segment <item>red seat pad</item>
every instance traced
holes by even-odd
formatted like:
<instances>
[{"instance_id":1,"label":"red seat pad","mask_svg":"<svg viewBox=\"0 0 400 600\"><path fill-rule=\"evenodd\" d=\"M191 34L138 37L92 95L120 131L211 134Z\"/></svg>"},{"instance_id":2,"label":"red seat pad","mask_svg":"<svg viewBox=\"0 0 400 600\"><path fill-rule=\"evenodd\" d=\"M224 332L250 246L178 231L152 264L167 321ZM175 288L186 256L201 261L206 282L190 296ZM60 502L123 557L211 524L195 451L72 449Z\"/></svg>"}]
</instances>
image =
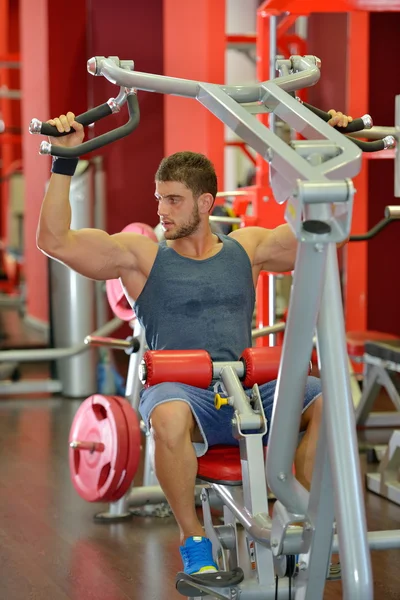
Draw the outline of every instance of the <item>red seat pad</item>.
<instances>
[{"instance_id":1,"label":"red seat pad","mask_svg":"<svg viewBox=\"0 0 400 600\"><path fill-rule=\"evenodd\" d=\"M198 458L198 478L208 481L236 484L241 484L242 480L242 474L240 456L240 448L236 446L217 445L208 449L206 454ZM267 447L264 445L264 458L266 455Z\"/></svg>"},{"instance_id":2,"label":"red seat pad","mask_svg":"<svg viewBox=\"0 0 400 600\"><path fill-rule=\"evenodd\" d=\"M385 341L396 340L400 339L399 336L392 334L383 332L375 331L352 331L347 333L347 350L349 355L352 356L362 357L364 353L365 342L370 341Z\"/></svg>"}]
</instances>

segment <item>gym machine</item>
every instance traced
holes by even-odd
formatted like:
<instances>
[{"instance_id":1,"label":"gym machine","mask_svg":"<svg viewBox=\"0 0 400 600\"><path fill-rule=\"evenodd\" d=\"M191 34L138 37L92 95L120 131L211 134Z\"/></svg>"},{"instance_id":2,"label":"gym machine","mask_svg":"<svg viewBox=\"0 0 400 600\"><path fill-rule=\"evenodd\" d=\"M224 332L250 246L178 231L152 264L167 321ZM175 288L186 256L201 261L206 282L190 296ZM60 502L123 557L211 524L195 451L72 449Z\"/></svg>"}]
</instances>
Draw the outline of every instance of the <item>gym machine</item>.
<instances>
[{"instance_id":1,"label":"gym machine","mask_svg":"<svg viewBox=\"0 0 400 600\"><path fill-rule=\"evenodd\" d=\"M393 334L375 331L369 331L360 335L356 332L349 332L347 336L347 345L349 356L354 363L363 363L362 390L358 385L353 392L353 400L356 411L356 421L358 425L371 428L376 427L400 427L400 400L399 387L395 376L391 376L382 365L379 352L374 344L394 344L394 348L399 344L400 338ZM350 236L350 242L369 241L390 225L400 219L400 206L386 206L384 218L366 233ZM374 403L382 387L385 388L395 407L396 412L371 412ZM374 357L379 360L374 361L373 356L376 350L378 354Z\"/></svg>"},{"instance_id":2,"label":"gym machine","mask_svg":"<svg viewBox=\"0 0 400 600\"><path fill-rule=\"evenodd\" d=\"M72 381L64 381L60 378L50 379L26 379L18 381L6 380L0 380L0 396L9 396L15 394L50 393L62 393L68 397L82 398L96 389L96 383L94 375L94 356L88 356L88 360L82 362L90 365L88 376L79 382L79 375L72 374ZM2 365L12 364L46 362L58 361L66 365L66 374L70 373L69 361L82 360L82 355L88 355L89 347L82 341L74 340L71 345L65 347L15 350L6 350L0 351L0 361ZM114 318L91 333L95 336L108 336L121 326L122 322L119 318Z\"/></svg>"},{"instance_id":3,"label":"gym machine","mask_svg":"<svg viewBox=\"0 0 400 600\"><path fill-rule=\"evenodd\" d=\"M349 356L354 363L363 363L364 367L363 379L364 383L362 394L359 387L354 387L353 397L357 412L357 423L366 427L396 427L400 426L399 412L400 402L396 389L396 382L392 382L390 371L371 369L370 352L374 353L375 349L369 346L369 354L365 355L366 343L374 342L389 344L394 344L394 351L400 337L386 332L372 331L359 332L351 331L347 334ZM395 100L395 127L374 126L367 130L352 133L355 138L361 137L368 140L375 140L380 139L387 135L392 135L396 141L396 146L392 153L394 160L394 194L395 198L400 198L400 155L398 149L400 134L400 95L396 95ZM368 241L389 225L400 218L400 210L398 206L386 206L385 211L385 217L366 234L351 236L350 241ZM397 412L385 413L370 413L373 403L381 387L385 387L395 406ZM378 353L376 357L379 361L379 349Z\"/></svg>"},{"instance_id":4,"label":"gym machine","mask_svg":"<svg viewBox=\"0 0 400 600\"><path fill-rule=\"evenodd\" d=\"M241 437L240 452L243 486L243 502L239 505L221 485L213 488L233 516L228 516L221 544L233 548L238 544L233 519L240 520L248 538L247 555L253 572L243 580L239 568L228 562L228 571L201 577L179 577L177 584L182 593L197 598L204 595L221 599L292 598L322 599L332 550L340 552L343 592L345 600L373 600L370 548L400 547L400 532L381 532L372 537L367 531L357 444L355 416L351 396L336 249L336 244L349 237L354 191L352 179L361 169L361 151L383 150L394 145L393 137L370 143L348 138L324 122L330 115L318 116L292 96L297 89L315 84L320 76L320 61L312 56L293 56L277 63L281 77L250 86L224 86L136 72L132 61L120 61L117 57L89 59L88 69L91 74L103 77L127 90L129 120L127 124L73 148L54 147L46 141L41 143L41 153L65 157L78 156L129 134L140 122L136 89L186 96L196 99L233 130L270 164L271 186L277 203L286 203L285 218L299 241L286 331L279 367L273 416L270 426L268 451L265 463L261 445L262 415L256 392L253 405L243 398L242 388L231 365L222 368L219 373L235 412L235 428ZM324 400L323 421L310 493L300 485L292 471L301 415L305 385L315 329ZM274 113L305 137L288 145L256 119L260 111ZM276 497L272 516L268 515L266 503L258 505L259 484L265 469L267 483ZM81 123L88 124L113 112L111 101L81 116ZM288 578L287 558L300 554L298 574ZM344 133L364 128L370 118L353 121ZM42 125L39 131L46 135L56 135L55 129ZM249 424L258 428L256 433L246 433ZM337 534L337 548L333 541L334 523ZM291 524L300 522L302 527L293 530Z\"/></svg>"},{"instance_id":5,"label":"gym machine","mask_svg":"<svg viewBox=\"0 0 400 600\"><path fill-rule=\"evenodd\" d=\"M64 397L75 398L83 398L95 392L97 388L96 367L96 354L83 343L83 337L90 334L107 336L120 327L122 321L116 318L107 323L105 304L104 283L92 281L80 275L59 262L49 259L49 288L50 322L49 348L35 348L0 351L0 396L21 395L36 393L62 393ZM79 229L85 227L93 227L104 228L104 173L101 156L95 156L88 160L79 161L77 171L71 182L70 201L72 209L72 228ZM20 379L9 375L22 363L51 362L51 377L18 380ZM0 298L0 307L4 306Z\"/></svg>"}]
</instances>

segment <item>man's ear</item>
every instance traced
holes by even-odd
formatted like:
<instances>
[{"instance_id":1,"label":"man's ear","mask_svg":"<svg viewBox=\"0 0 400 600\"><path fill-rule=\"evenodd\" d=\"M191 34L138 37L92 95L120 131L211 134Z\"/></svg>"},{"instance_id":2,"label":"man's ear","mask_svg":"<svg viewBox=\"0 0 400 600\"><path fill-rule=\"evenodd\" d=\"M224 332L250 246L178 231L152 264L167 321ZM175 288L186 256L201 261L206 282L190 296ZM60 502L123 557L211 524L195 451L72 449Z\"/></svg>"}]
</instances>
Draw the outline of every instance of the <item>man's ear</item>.
<instances>
[{"instance_id":1,"label":"man's ear","mask_svg":"<svg viewBox=\"0 0 400 600\"><path fill-rule=\"evenodd\" d=\"M202 215L203 214L209 213L213 205L214 201L212 194L208 193L204 193L199 196L198 201L198 205L199 211Z\"/></svg>"}]
</instances>

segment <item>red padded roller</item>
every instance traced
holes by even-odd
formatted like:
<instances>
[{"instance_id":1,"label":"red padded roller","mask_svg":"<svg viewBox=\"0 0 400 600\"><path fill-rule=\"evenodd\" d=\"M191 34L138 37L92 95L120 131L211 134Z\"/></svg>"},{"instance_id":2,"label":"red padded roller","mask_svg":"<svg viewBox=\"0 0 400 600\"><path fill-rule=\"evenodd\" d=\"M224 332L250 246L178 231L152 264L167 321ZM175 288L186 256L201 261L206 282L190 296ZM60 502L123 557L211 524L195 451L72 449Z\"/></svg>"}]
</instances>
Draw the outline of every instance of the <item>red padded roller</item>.
<instances>
[{"instance_id":1,"label":"red padded roller","mask_svg":"<svg viewBox=\"0 0 400 600\"><path fill-rule=\"evenodd\" d=\"M203 350L160 350L158 351L147 351L143 357L143 362L146 368L146 373L145 377L140 377L146 388L164 382L178 382L201 388L208 388L212 380L213 371L211 358L207 351Z\"/></svg>"},{"instance_id":2,"label":"red padded roller","mask_svg":"<svg viewBox=\"0 0 400 600\"><path fill-rule=\"evenodd\" d=\"M243 385L250 388L255 384L262 384L277 379L282 351L282 347L277 346L275 347L263 347L249 348L244 351L241 358L245 366L245 378L243 382Z\"/></svg>"},{"instance_id":3,"label":"red padded roller","mask_svg":"<svg viewBox=\"0 0 400 600\"><path fill-rule=\"evenodd\" d=\"M106 292L108 301L113 312L117 317L127 322L131 321L135 318L135 314L125 295L123 288L119 279L106 280ZM143 235L157 242L158 242L156 235L152 227L144 223L129 223L121 232L128 232Z\"/></svg>"},{"instance_id":4,"label":"red padded roller","mask_svg":"<svg viewBox=\"0 0 400 600\"><path fill-rule=\"evenodd\" d=\"M233 446L218 445L209 448L206 454L198 458L198 470L197 477L205 481L224 483L230 485L239 485L242 481L242 471L239 447ZM267 448L264 445L264 457L266 457Z\"/></svg>"},{"instance_id":5,"label":"red padded roller","mask_svg":"<svg viewBox=\"0 0 400 600\"><path fill-rule=\"evenodd\" d=\"M393 334L376 331L354 331L347 333L347 350L349 355L355 357L362 357L364 353L365 342L370 341L386 341L397 340L400 338Z\"/></svg>"}]
</instances>

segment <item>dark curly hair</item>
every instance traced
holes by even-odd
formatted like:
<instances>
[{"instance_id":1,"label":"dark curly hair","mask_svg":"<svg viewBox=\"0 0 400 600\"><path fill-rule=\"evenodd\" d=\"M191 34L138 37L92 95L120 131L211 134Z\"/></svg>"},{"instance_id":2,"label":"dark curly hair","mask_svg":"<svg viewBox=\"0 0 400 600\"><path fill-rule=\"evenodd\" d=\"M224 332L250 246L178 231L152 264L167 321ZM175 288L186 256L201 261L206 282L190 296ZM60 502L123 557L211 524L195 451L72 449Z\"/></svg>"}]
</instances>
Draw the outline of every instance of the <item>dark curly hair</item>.
<instances>
[{"instance_id":1,"label":"dark curly hair","mask_svg":"<svg viewBox=\"0 0 400 600\"><path fill-rule=\"evenodd\" d=\"M155 176L155 180L160 182L175 181L185 184L187 188L191 190L196 199L203 193L210 193L215 201L217 190L217 178L214 166L210 160L202 154L189 151L181 151L173 154L163 159L159 166Z\"/></svg>"}]
</instances>

